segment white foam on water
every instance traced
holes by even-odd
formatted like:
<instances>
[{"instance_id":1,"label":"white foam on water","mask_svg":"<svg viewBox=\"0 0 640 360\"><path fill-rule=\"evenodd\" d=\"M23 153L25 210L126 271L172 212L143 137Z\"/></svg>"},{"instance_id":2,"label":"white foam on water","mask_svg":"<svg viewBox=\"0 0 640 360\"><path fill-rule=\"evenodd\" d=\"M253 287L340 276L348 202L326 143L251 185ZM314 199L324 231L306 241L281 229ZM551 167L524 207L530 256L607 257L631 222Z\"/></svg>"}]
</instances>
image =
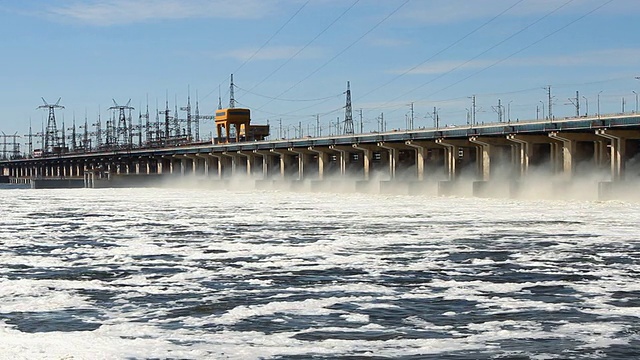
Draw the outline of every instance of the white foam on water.
<instances>
[{"instance_id":1,"label":"white foam on water","mask_svg":"<svg viewBox=\"0 0 640 360\"><path fill-rule=\"evenodd\" d=\"M9 358L212 358L251 359L314 354L332 356L347 354L394 357L462 351L492 353L500 350L499 344L517 339L525 341L562 338L575 340L585 351L629 344L634 335L620 336L630 325L624 318L638 316L640 309L612 304L614 292L640 290L634 271L638 272L636 226L640 219L640 205L621 202L530 201L357 194L315 194L272 191L241 191L153 189L99 189L91 190L0 192L0 199L9 209L0 229L0 314L90 309L101 314L100 320L79 314L77 318L101 323L99 328L89 331L23 333L9 321L0 322L0 354ZM402 301L448 300L476 302L471 308L446 308L437 315L452 325L440 325L414 311L392 325L376 322L373 312L403 310ZM571 309L598 316L599 322L581 322L563 318L548 331L541 320L462 322L473 311L489 319L527 312L533 314L558 314ZM83 266L92 270L125 274L110 279L32 279L27 276L35 271L68 270ZM172 311L197 304L213 305L236 298L244 301L221 313L169 315ZM527 289L535 286L562 287L573 290L565 300L552 303L536 300ZM418 330L442 333L445 338L372 340L364 338L369 333L409 332ZM517 271L533 280L513 282L482 281L504 265L521 266ZM342 325L286 328L293 318L307 316L330 317L343 321ZM286 329L281 331L237 330L236 326L261 317L272 317L271 322ZM110 292L112 301L109 308L80 293L81 289ZM295 338L316 333L360 334L363 338L346 340L320 335L316 341ZM536 273L555 278L569 275L594 276L577 281L534 281ZM385 281L414 272L431 274L423 279L406 275L408 283L391 285ZM567 259L578 255L584 257L579 270ZM139 299L154 296L171 299L152 304ZM306 275L309 282L291 285L285 282ZM558 355L548 352L530 356L550 360ZM497 251L510 254L502 260L486 254ZM323 275L334 277L332 282L314 282ZM626 258L627 262L607 264L609 258ZM221 288L211 289L206 282L219 281ZM181 296L189 294L191 303L182 302ZM34 250L24 251L23 246L34 246ZM346 304L349 310L335 310ZM162 267L174 270L163 274ZM36 246L52 246L51 251ZM346 271L337 276L335 269Z\"/></svg>"}]
</instances>

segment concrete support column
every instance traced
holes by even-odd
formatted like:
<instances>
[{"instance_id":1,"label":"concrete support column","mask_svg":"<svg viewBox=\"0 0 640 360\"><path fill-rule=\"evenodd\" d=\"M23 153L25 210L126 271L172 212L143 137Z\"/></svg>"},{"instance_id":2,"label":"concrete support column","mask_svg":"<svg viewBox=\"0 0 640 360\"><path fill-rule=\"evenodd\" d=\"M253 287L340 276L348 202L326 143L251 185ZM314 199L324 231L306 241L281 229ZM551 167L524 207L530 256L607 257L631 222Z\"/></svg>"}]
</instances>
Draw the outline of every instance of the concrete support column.
<instances>
[{"instance_id":1,"label":"concrete support column","mask_svg":"<svg viewBox=\"0 0 640 360\"><path fill-rule=\"evenodd\" d=\"M501 150L507 150L504 148L509 147L509 164L513 166L516 162L517 153L515 150L515 144L505 138L499 137L485 137L473 136L468 140L472 143L478 145L477 157L478 171L479 176L482 181L489 181L491 177L492 160L497 162L499 158L500 160Z\"/></svg>"},{"instance_id":2,"label":"concrete support column","mask_svg":"<svg viewBox=\"0 0 640 360\"><path fill-rule=\"evenodd\" d=\"M262 157L262 170L263 180L265 180L269 178L272 174L273 162L272 163L273 157L278 156L278 155L271 151L266 151L254 150L253 152L258 155Z\"/></svg>"},{"instance_id":3,"label":"concrete support column","mask_svg":"<svg viewBox=\"0 0 640 360\"><path fill-rule=\"evenodd\" d=\"M507 136L507 140L511 141L518 144L518 162L516 166L518 167L518 173L520 178L524 178L528 174L529 168L530 160L533 154L533 144L531 141L527 141L526 139L519 135L512 134Z\"/></svg>"},{"instance_id":4,"label":"concrete support column","mask_svg":"<svg viewBox=\"0 0 640 360\"><path fill-rule=\"evenodd\" d=\"M607 149L608 141L595 141L594 146L594 158L596 167L599 169L604 167L607 161L607 155L606 153Z\"/></svg>"},{"instance_id":5,"label":"concrete support column","mask_svg":"<svg viewBox=\"0 0 640 360\"><path fill-rule=\"evenodd\" d=\"M288 150L298 155L298 180L305 180L305 173L306 167L310 162L310 156L315 153L307 149L303 149L289 148Z\"/></svg>"},{"instance_id":6,"label":"concrete support column","mask_svg":"<svg viewBox=\"0 0 640 360\"><path fill-rule=\"evenodd\" d=\"M480 145L477 154L477 160L479 176L482 181L489 181L491 177L491 157L493 150L493 145L486 141L484 141L478 137L471 137L470 142Z\"/></svg>"},{"instance_id":7,"label":"concrete support column","mask_svg":"<svg viewBox=\"0 0 640 360\"><path fill-rule=\"evenodd\" d=\"M572 133L550 132L548 137L560 141L562 145L558 152L553 152L551 153L561 154L562 158L561 162L562 166L563 176L569 181L574 175L577 159L576 158L576 147L578 141L587 141L592 142L601 140L600 137L592 134L580 133ZM556 159L559 164L561 159Z\"/></svg>"},{"instance_id":8,"label":"concrete support column","mask_svg":"<svg viewBox=\"0 0 640 360\"><path fill-rule=\"evenodd\" d=\"M196 154L195 156L198 158L203 160L203 172L204 176L208 178L210 174L212 166L212 160L216 158L208 154Z\"/></svg>"},{"instance_id":9,"label":"concrete support column","mask_svg":"<svg viewBox=\"0 0 640 360\"><path fill-rule=\"evenodd\" d=\"M227 157L221 154L217 154L211 153L213 154L209 155L216 159L217 165L217 179L222 179L223 177L223 159Z\"/></svg>"},{"instance_id":10,"label":"concrete support column","mask_svg":"<svg viewBox=\"0 0 640 360\"><path fill-rule=\"evenodd\" d=\"M640 131L630 130L620 130L600 129L595 132L596 135L610 140L611 149L610 149L611 177L612 181L619 181L624 179L626 166L626 149L627 139L640 139Z\"/></svg>"},{"instance_id":11,"label":"concrete support column","mask_svg":"<svg viewBox=\"0 0 640 360\"><path fill-rule=\"evenodd\" d=\"M340 173L343 178L346 174L350 156L354 151L352 147L334 145L330 145L330 149L339 153L339 157L338 159L340 167Z\"/></svg>"},{"instance_id":12,"label":"concrete support column","mask_svg":"<svg viewBox=\"0 0 640 360\"><path fill-rule=\"evenodd\" d=\"M425 160L427 153L428 149L438 147L434 142L425 142L409 140L404 143L408 146L415 149L416 153L416 173L418 181L424 181L425 176Z\"/></svg>"},{"instance_id":13,"label":"concrete support column","mask_svg":"<svg viewBox=\"0 0 640 360\"><path fill-rule=\"evenodd\" d=\"M378 147L383 149L388 150L389 156L389 170L390 180L394 180L396 177L396 173L398 165L399 159L400 148L404 148L404 146L388 143L381 142L377 143Z\"/></svg>"},{"instance_id":14,"label":"concrete support column","mask_svg":"<svg viewBox=\"0 0 640 360\"><path fill-rule=\"evenodd\" d=\"M251 152L247 151L238 151L238 155L239 154L246 157L246 170L247 176L251 177L253 173L253 164L256 156L254 152L252 150Z\"/></svg>"},{"instance_id":15,"label":"concrete support column","mask_svg":"<svg viewBox=\"0 0 640 360\"><path fill-rule=\"evenodd\" d=\"M562 156L562 167L563 175L568 179L572 179L575 168L574 155L575 153L576 141L566 137L561 136L558 132L553 132L548 135L552 138L559 140L562 142L561 152Z\"/></svg>"},{"instance_id":16,"label":"concrete support column","mask_svg":"<svg viewBox=\"0 0 640 360\"><path fill-rule=\"evenodd\" d=\"M373 157L373 151L378 148L374 145L352 144L353 148L359 150L363 152L363 172L364 180L369 180L371 171L371 164Z\"/></svg>"},{"instance_id":17,"label":"concrete support column","mask_svg":"<svg viewBox=\"0 0 640 360\"><path fill-rule=\"evenodd\" d=\"M195 176L197 173L198 157L195 155L184 155L183 164L184 171L183 175L190 175Z\"/></svg>"},{"instance_id":18,"label":"concrete support column","mask_svg":"<svg viewBox=\"0 0 640 360\"><path fill-rule=\"evenodd\" d=\"M436 144L446 147L445 163L445 167L449 180L452 181L456 179L458 175L457 162L458 155L460 147L472 145L469 141L465 140L461 140L447 139L441 138L435 140Z\"/></svg>"},{"instance_id":19,"label":"concrete support column","mask_svg":"<svg viewBox=\"0 0 640 360\"><path fill-rule=\"evenodd\" d=\"M162 157L158 157L157 159L156 157L156 173L158 174L162 174L163 172L163 159Z\"/></svg>"},{"instance_id":20,"label":"concrete support column","mask_svg":"<svg viewBox=\"0 0 640 360\"><path fill-rule=\"evenodd\" d=\"M280 175L283 180L286 176L286 171L291 164L290 158L291 154L288 150L272 149L271 150L272 152L279 155L280 165Z\"/></svg>"},{"instance_id":21,"label":"concrete support column","mask_svg":"<svg viewBox=\"0 0 640 360\"><path fill-rule=\"evenodd\" d=\"M320 148L314 147L309 147L308 150L316 154L317 154L318 160L318 180L322 180L324 179L325 169L328 165L329 163L329 156L330 154L328 150L324 150Z\"/></svg>"},{"instance_id":22,"label":"concrete support column","mask_svg":"<svg viewBox=\"0 0 640 360\"><path fill-rule=\"evenodd\" d=\"M183 176L187 173L188 163L189 159L185 156L181 156L179 160L180 160L180 175Z\"/></svg>"},{"instance_id":23,"label":"concrete support column","mask_svg":"<svg viewBox=\"0 0 640 360\"><path fill-rule=\"evenodd\" d=\"M221 154L231 159L231 175L232 177L238 175L238 167L240 160L241 155L237 153L229 152L225 151Z\"/></svg>"}]
</instances>

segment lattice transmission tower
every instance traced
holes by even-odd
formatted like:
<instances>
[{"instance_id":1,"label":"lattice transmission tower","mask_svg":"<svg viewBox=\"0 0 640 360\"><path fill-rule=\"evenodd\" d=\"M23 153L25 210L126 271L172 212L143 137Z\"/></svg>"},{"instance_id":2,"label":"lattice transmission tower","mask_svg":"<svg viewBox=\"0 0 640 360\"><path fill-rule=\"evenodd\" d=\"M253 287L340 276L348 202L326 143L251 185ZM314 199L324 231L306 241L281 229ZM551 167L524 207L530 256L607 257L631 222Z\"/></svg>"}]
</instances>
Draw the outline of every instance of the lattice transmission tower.
<instances>
[{"instance_id":1,"label":"lattice transmission tower","mask_svg":"<svg viewBox=\"0 0 640 360\"><path fill-rule=\"evenodd\" d=\"M44 153L53 153L55 148L60 146L58 136L57 125L56 127L55 109L64 109L65 106L59 105L61 98L59 98L55 104L50 104L42 97L44 104L38 107L38 109L48 109L48 117L47 124L46 128L44 132L44 140L43 149L42 149Z\"/></svg>"},{"instance_id":2,"label":"lattice transmission tower","mask_svg":"<svg viewBox=\"0 0 640 360\"><path fill-rule=\"evenodd\" d=\"M344 134L354 134L354 129L352 111L351 93L350 88L350 81L347 82L346 99L345 113L344 128Z\"/></svg>"},{"instance_id":3,"label":"lattice transmission tower","mask_svg":"<svg viewBox=\"0 0 640 360\"><path fill-rule=\"evenodd\" d=\"M110 107L109 110L118 110L118 116L117 125L113 126L116 133L115 142L119 144L127 145L128 146L132 145L131 110L135 109L131 105L130 107L131 99L123 106L120 105L113 99L114 106ZM129 110L129 117L127 118L126 114L126 110Z\"/></svg>"}]
</instances>

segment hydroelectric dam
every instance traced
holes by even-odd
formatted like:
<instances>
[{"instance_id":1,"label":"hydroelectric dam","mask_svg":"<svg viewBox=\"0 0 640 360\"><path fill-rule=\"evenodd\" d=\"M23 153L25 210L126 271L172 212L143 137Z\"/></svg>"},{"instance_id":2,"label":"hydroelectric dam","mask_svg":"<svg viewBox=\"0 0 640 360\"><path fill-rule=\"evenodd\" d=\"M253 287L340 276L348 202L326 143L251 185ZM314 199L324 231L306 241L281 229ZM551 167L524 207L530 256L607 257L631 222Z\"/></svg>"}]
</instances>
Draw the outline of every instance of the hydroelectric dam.
<instances>
[{"instance_id":1,"label":"hydroelectric dam","mask_svg":"<svg viewBox=\"0 0 640 360\"><path fill-rule=\"evenodd\" d=\"M588 193L599 199L626 198L638 188L640 176L634 169L635 158L640 154L640 114L614 114L599 116L496 123L489 124L292 139L212 142L204 144L147 148L128 148L82 153L47 154L37 157L0 161L0 173L3 181L18 184L30 184L33 188L78 187L120 187L153 186L170 178L194 181L201 185L318 191L353 191L407 194L453 195L459 193L482 197L519 197L531 192L536 193L544 182L554 194L566 194L574 183L585 183L578 191Z\"/></svg>"}]
</instances>

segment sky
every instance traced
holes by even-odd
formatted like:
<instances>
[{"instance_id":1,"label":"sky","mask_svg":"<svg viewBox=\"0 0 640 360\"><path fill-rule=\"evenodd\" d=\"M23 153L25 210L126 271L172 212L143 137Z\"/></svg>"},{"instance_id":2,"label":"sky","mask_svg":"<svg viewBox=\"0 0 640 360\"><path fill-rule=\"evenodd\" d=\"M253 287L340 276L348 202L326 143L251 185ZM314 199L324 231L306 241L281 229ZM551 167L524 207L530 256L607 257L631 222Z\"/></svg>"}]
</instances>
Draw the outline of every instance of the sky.
<instances>
[{"instance_id":1,"label":"sky","mask_svg":"<svg viewBox=\"0 0 640 360\"><path fill-rule=\"evenodd\" d=\"M201 114L214 114L220 96L225 107L229 104L229 77L234 75L236 105L252 109L252 123L272 125L272 138L336 133L335 123L345 120L345 88L350 84L356 133L380 130L379 118L385 119L387 129L404 129L413 115L413 127L432 127L434 107L442 125L465 125L475 103L477 123L497 122L501 111L503 120L522 121L548 115L548 86L551 90L553 116L558 118L576 115L575 98L579 91L580 114L613 113L636 110L640 71L640 0L40 0L0 1L0 21L2 52L0 59L1 107L0 130L7 134L27 135L30 122L34 133L39 131L48 117L41 98L66 106L56 112L58 128L71 126L74 118L77 124L108 118L114 100L122 106L131 100L134 119L149 106L152 119L168 100L170 110L186 105L188 95L194 107L197 99ZM201 137L206 138L214 128L211 119L201 124Z\"/></svg>"}]
</instances>

